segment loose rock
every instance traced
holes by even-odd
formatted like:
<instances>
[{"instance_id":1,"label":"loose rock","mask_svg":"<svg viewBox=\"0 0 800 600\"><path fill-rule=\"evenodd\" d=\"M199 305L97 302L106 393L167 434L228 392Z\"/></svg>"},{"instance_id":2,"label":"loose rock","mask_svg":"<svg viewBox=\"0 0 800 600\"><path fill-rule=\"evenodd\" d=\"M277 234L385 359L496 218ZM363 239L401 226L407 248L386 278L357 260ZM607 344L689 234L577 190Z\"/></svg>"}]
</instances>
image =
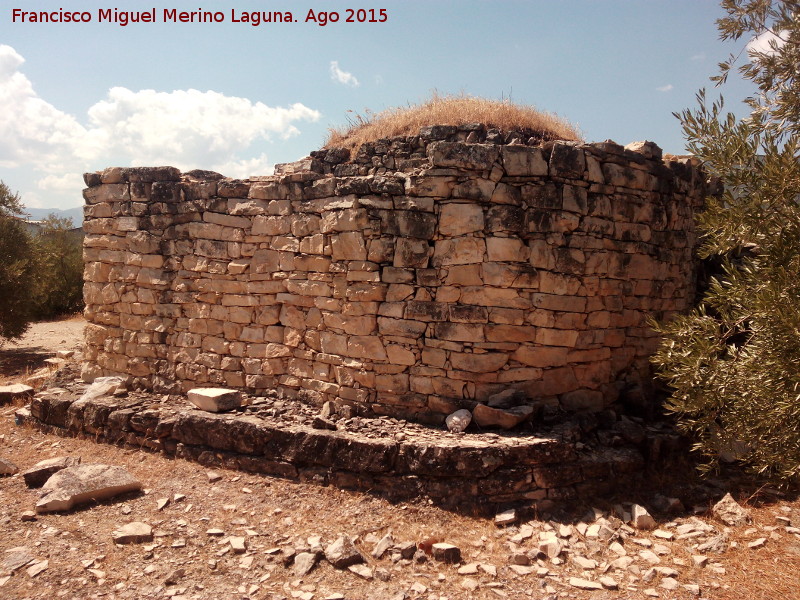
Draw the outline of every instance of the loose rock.
<instances>
[{"instance_id":1,"label":"loose rock","mask_svg":"<svg viewBox=\"0 0 800 600\"><path fill-rule=\"evenodd\" d=\"M354 564L363 562L363 557L348 536L341 536L324 549L324 553L327 561L336 568L343 569L348 567Z\"/></svg>"},{"instance_id":2,"label":"loose rock","mask_svg":"<svg viewBox=\"0 0 800 600\"><path fill-rule=\"evenodd\" d=\"M736 502L728 492L712 509L712 514L718 519L730 526L741 526L750 522L750 517L749 512Z\"/></svg>"},{"instance_id":3,"label":"loose rock","mask_svg":"<svg viewBox=\"0 0 800 600\"><path fill-rule=\"evenodd\" d=\"M43 495L36 505L36 509L38 513L69 510L75 506L86 502L104 500L124 493L142 490L142 484L137 480L123 467L98 464L90 464L64 468L48 479L42 489Z\"/></svg>"},{"instance_id":4,"label":"loose rock","mask_svg":"<svg viewBox=\"0 0 800 600\"><path fill-rule=\"evenodd\" d=\"M49 478L60 470L80 464L82 458L78 457L59 457L48 459L41 461L23 473L23 477L28 488L37 488L41 487L47 482Z\"/></svg>"},{"instance_id":5,"label":"loose rock","mask_svg":"<svg viewBox=\"0 0 800 600\"><path fill-rule=\"evenodd\" d=\"M146 523L140 522L132 522L122 526L112 533L112 540L117 544L129 544L151 542L153 539L152 527Z\"/></svg>"},{"instance_id":6,"label":"loose rock","mask_svg":"<svg viewBox=\"0 0 800 600\"><path fill-rule=\"evenodd\" d=\"M19 467L14 463L8 459L0 458L0 476L4 476L13 475L19 472Z\"/></svg>"},{"instance_id":7,"label":"loose rock","mask_svg":"<svg viewBox=\"0 0 800 600\"><path fill-rule=\"evenodd\" d=\"M439 561L449 563L457 563L461 562L461 552L458 547L447 543L434 543L431 548L433 558Z\"/></svg>"},{"instance_id":8,"label":"loose rock","mask_svg":"<svg viewBox=\"0 0 800 600\"><path fill-rule=\"evenodd\" d=\"M445 420L445 423L449 431L457 433L465 431L471 422L472 420L472 413L466 409L460 409L450 414Z\"/></svg>"},{"instance_id":9,"label":"loose rock","mask_svg":"<svg viewBox=\"0 0 800 600\"><path fill-rule=\"evenodd\" d=\"M242 405L242 396L241 391L221 388L196 388L188 391L187 396L188 400L201 410L212 412L219 412L241 407Z\"/></svg>"}]
</instances>

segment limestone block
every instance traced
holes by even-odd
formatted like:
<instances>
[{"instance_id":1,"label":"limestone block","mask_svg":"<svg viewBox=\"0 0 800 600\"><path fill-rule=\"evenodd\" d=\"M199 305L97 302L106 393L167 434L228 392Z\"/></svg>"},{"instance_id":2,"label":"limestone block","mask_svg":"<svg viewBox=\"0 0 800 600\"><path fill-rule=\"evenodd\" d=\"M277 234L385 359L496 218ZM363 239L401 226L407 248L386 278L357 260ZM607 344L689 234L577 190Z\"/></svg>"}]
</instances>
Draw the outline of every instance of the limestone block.
<instances>
[{"instance_id":1,"label":"limestone block","mask_svg":"<svg viewBox=\"0 0 800 600\"><path fill-rule=\"evenodd\" d=\"M484 218L482 206L475 204L446 204L442 206L439 218L439 231L440 235L452 237L483 230L484 226Z\"/></svg>"},{"instance_id":2,"label":"limestone block","mask_svg":"<svg viewBox=\"0 0 800 600\"><path fill-rule=\"evenodd\" d=\"M453 322L474 323L486 323L488 320L488 311L486 307L478 306L455 304L449 306L449 320Z\"/></svg>"},{"instance_id":3,"label":"limestone block","mask_svg":"<svg viewBox=\"0 0 800 600\"><path fill-rule=\"evenodd\" d=\"M508 362L508 355L504 353L491 352L487 353L466 353L452 352L450 355L450 364L452 368L467 371L474 373L486 373L498 371Z\"/></svg>"},{"instance_id":4,"label":"limestone block","mask_svg":"<svg viewBox=\"0 0 800 600\"><path fill-rule=\"evenodd\" d=\"M649 177L646 172L626 166L620 165L613 163L602 163L602 169L605 180L608 185L638 190L649 190Z\"/></svg>"},{"instance_id":5,"label":"limestone block","mask_svg":"<svg viewBox=\"0 0 800 600\"><path fill-rule=\"evenodd\" d=\"M531 307L531 301L525 296L515 289L507 289L492 287L469 286L463 288L460 301L461 303L481 306L526 309Z\"/></svg>"},{"instance_id":6,"label":"limestone block","mask_svg":"<svg viewBox=\"0 0 800 600\"><path fill-rule=\"evenodd\" d=\"M331 236L332 259L336 260L366 260L367 256L365 241L362 232L353 231L351 232L344 232Z\"/></svg>"},{"instance_id":7,"label":"limestone block","mask_svg":"<svg viewBox=\"0 0 800 600\"><path fill-rule=\"evenodd\" d=\"M479 403L474 408L472 413L475 423L481 427L500 427L504 429L511 429L533 416L534 410L533 406L523 405L505 409L495 408Z\"/></svg>"},{"instance_id":8,"label":"limestone block","mask_svg":"<svg viewBox=\"0 0 800 600\"><path fill-rule=\"evenodd\" d=\"M322 234L313 234L315 235L308 236L301 239L299 245L299 252L306 254L320 255L324 254L328 254L331 252L325 252L325 236Z\"/></svg>"},{"instance_id":9,"label":"limestone block","mask_svg":"<svg viewBox=\"0 0 800 600\"><path fill-rule=\"evenodd\" d=\"M383 342L379 338L372 336L350 336L347 340L347 351L342 354L355 358L362 358L380 361L387 361L387 355Z\"/></svg>"},{"instance_id":10,"label":"limestone block","mask_svg":"<svg viewBox=\"0 0 800 600\"><path fill-rule=\"evenodd\" d=\"M416 356L414 352L403 346L395 344L387 344L386 346L387 358L391 364L400 365L412 365L416 364Z\"/></svg>"},{"instance_id":11,"label":"limestone block","mask_svg":"<svg viewBox=\"0 0 800 600\"><path fill-rule=\"evenodd\" d=\"M553 146L550 159L549 168L550 175L558 177L578 179L583 178L586 167L585 151L573 145L566 143L556 142Z\"/></svg>"},{"instance_id":12,"label":"limestone block","mask_svg":"<svg viewBox=\"0 0 800 600\"><path fill-rule=\"evenodd\" d=\"M219 388L197 388L187 391L187 399L201 410L212 412L218 412L225 411L240 407L242 403L241 391Z\"/></svg>"},{"instance_id":13,"label":"limestone block","mask_svg":"<svg viewBox=\"0 0 800 600\"><path fill-rule=\"evenodd\" d=\"M503 167L507 176L514 177L546 176L548 171L548 166L543 156L542 149L524 146L504 145L501 149Z\"/></svg>"},{"instance_id":14,"label":"limestone block","mask_svg":"<svg viewBox=\"0 0 800 600\"><path fill-rule=\"evenodd\" d=\"M87 204L95 204L103 202L119 202L130 201L131 198L128 183L112 183L100 185L96 187L88 188L83 191L83 196Z\"/></svg>"},{"instance_id":15,"label":"limestone block","mask_svg":"<svg viewBox=\"0 0 800 600\"><path fill-rule=\"evenodd\" d=\"M486 248L486 244L484 240L480 238L470 237L461 237L452 239L438 240L435 243L432 264L435 266L442 266L466 264L479 263L483 261Z\"/></svg>"},{"instance_id":16,"label":"limestone block","mask_svg":"<svg viewBox=\"0 0 800 600\"><path fill-rule=\"evenodd\" d=\"M517 238L495 237L486 237L486 243L487 259L491 261L526 262L529 260L529 250L523 241Z\"/></svg>"},{"instance_id":17,"label":"limestone block","mask_svg":"<svg viewBox=\"0 0 800 600\"><path fill-rule=\"evenodd\" d=\"M291 218L288 216L271 216L273 215L263 216L260 215L253 218L252 227L252 235L282 235L290 233L291 229Z\"/></svg>"},{"instance_id":18,"label":"limestone block","mask_svg":"<svg viewBox=\"0 0 800 600\"><path fill-rule=\"evenodd\" d=\"M485 329L486 337L487 341L496 342L533 342L537 331L536 327L521 325L488 325Z\"/></svg>"},{"instance_id":19,"label":"limestone block","mask_svg":"<svg viewBox=\"0 0 800 600\"><path fill-rule=\"evenodd\" d=\"M351 301L364 302L376 301L380 302L387 298L387 285L380 283L375 284L371 283L352 283L348 285L346 292L346 298Z\"/></svg>"},{"instance_id":20,"label":"limestone block","mask_svg":"<svg viewBox=\"0 0 800 600\"><path fill-rule=\"evenodd\" d=\"M398 394L402 394L409 391L409 378L408 374L402 373L397 374L380 374L375 376L375 389L380 392L386 392Z\"/></svg>"},{"instance_id":21,"label":"limestone block","mask_svg":"<svg viewBox=\"0 0 800 600\"><path fill-rule=\"evenodd\" d=\"M454 177L438 176L409 176L405 181L405 193L410 196L415 196L445 198L449 198L453 187L456 181Z\"/></svg>"},{"instance_id":22,"label":"limestone block","mask_svg":"<svg viewBox=\"0 0 800 600\"><path fill-rule=\"evenodd\" d=\"M485 341L484 330L484 326L475 324L440 322L435 323L435 337L442 340L469 342L481 342Z\"/></svg>"},{"instance_id":23,"label":"limestone block","mask_svg":"<svg viewBox=\"0 0 800 600\"><path fill-rule=\"evenodd\" d=\"M435 216L427 212L412 210L381 211L381 232L387 234L428 240L433 238L436 230L437 221Z\"/></svg>"},{"instance_id":24,"label":"limestone block","mask_svg":"<svg viewBox=\"0 0 800 600\"><path fill-rule=\"evenodd\" d=\"M36 504L36 512L41 513L62 511L69 510L77 505L92 501L99 501L122 494L142 490L142 484L137 480L123 467L93 464L74 466L61 470L50 478L45 484L42 490L43 494Z\"/></svg>"},{"instance_id":25,"label":"limestone block","mask_svg":"<svg viewBox=\"0 0 800 600\"><path fill-rule=\"evenodd\" d=\"M503 183L498 183L495 188L491 196L491 202L495 204L520 205L522 201L521 191L519 187Z\"/></svg>"},{"instance_id":26,"label":"limestone block","mask_svg":"<svg viewBox=\"0 0 800 600\"><path fill-rule=\"evenodd\" d=\"M534 367L539 367L543 368L564 366L568 364L568 348L564 347L540 346L526 345L520 347L511 354L511 359L517 362Z\"/></svg>"},{"instance_id":27,"label":"limestone block","mask_svg":"<svg viewBox=\"0 0 800 600\"><path fill-rule=\"evenodd\" d=\"M453 187L451 197L455 199L463 199L487 202L493 197L497 184L493 181L489 179L479 178L470 178Z\"/></svg>"},{"instance_id":28,"label":"limestone block","mask_svg":"<svg viewBox=\"0 0 800 600\"><path fill-rule=\"evenodd\" d=\"M280 253L275 250L261 249L255 252L251 260L251 269L256 273L270 273L278 270L280 263Z\"/></svg>"},{"instance_id":29,"label":"limestone block","mask_svg":"<svg viewBox=\"0 0 800 600\"><path fill-rule=\"evenodd\" d=\"M419 338L425 331L427 327L426 323L408 319L399 319L383 317L377 317L378 332L383 336L392 335L413 338Z\"/></svg>"},{"instance_id":30,"label":"limestone block","mask_svg":"<svg viewBox=\"0 0 800 600\"><path fill-rule=\"evenodd\" d=\"M417 239L400 237L396 240L393 263L394 267L426 268L432 252L432 250L428 242L422 239Z\"/></svg>"},{"instance_id":31,"label":"limestone block","mask_svg":"<svg viewBox=\"0 0 800 600\"><path fill-rule=\"evenodd\" d=\"M346 210L324 212L320 224L320 231L324 233L350 231L361 231L368 225L369 221L366 209L344 209Z\"/></svg>"},{"instance_id":32,"label":"limestone block","mask_svg":"<svg viewBox=\"0 0 800 600\"><path fill-rule=\"evenodd\" d=\"M433 167L452 167L470 170L489 170L500 155L500 148L493 144L469 144L458 142L437 141L428 145L427 153Z\"/></svg>"}]
</instances>

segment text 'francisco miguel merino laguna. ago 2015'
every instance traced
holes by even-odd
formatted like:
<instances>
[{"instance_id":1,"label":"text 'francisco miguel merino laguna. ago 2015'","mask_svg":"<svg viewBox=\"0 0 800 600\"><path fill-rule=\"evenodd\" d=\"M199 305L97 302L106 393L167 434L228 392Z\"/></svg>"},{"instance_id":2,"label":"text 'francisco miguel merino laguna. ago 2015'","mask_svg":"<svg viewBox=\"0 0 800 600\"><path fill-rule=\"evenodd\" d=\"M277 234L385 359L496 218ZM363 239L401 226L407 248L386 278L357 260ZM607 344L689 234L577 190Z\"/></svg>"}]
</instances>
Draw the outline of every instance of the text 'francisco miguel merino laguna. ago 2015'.
<instances>
[{"instance_id":1,"label":"text 'francisco miguel merino laguna. ago 2015'","mask_svg":"<svg viewBox=\"0 0 800 600\"><path fill-rule=\"evenodd\" d=\"M125 26L136 23L241 23L253 26L275 23L312 23L323 26L333 23L385 23L388 19L387 9L370 8L366 9L346 9L342 11L317 11L308 8L303 19L300 12L296 17L292 11L242 11L231 8L229 12L217 11L206 11L201 8L195 11L182 11L172 8L158 9L154 8L142 11L126 11L115 8L99 9L95 12L66 10L62 8L54 11L30 11L14 8L11 15L13 23L109 23Z\"/></svg>"}]
</instances>

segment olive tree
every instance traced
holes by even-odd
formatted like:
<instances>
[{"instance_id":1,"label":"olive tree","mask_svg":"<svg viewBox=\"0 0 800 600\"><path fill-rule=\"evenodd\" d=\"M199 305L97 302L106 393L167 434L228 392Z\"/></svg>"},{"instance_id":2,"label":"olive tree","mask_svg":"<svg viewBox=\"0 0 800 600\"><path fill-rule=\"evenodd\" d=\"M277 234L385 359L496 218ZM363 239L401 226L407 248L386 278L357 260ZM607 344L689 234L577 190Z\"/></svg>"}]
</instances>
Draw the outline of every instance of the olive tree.
<instances>
[{"instance_id":1,"label":"olive tree","mask_svg":"<svg viewBox=\"0 0 800 600\"><path fill-rule=\"evenodd\" d=\"M703 161L708 172L720 178L726 189L720 198L709 198L698 223L702 236L700 256L722 261L721 273L713 279L696 310L659 327L665 337L654 361L673 391L665 406L677 415L679 427L693 435L705 459L704 468L714 467L721 458L739 461L759 473L788 481L800 476L800 205L800 2L785 0L724 0L721 5L727 14L716 22L722 39L742 42L741 52L720 64L720 73L711 79L723 88L730 76L739 76L752 83L754 94L744 100L748 115L740 119L725 110L722 98L709 103L704 91L698 92L698 107L678 114L691 152Z\"/></svg>"}]
</instances>

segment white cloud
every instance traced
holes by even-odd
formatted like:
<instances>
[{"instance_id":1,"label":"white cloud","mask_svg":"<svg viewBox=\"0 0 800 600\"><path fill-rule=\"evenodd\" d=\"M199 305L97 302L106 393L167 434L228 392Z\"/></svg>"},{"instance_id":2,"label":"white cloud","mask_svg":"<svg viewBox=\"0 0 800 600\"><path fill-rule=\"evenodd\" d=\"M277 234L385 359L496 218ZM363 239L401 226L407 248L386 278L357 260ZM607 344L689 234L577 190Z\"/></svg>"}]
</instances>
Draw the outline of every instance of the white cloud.
<instances>
[{"instance_id":1,"label":"white cloud","mask_svg":"<svg viewBox=\"0 0 800 600\"><path fill-rule=\"evenodd\" d=\"M179 90L168 92L157 92L153 90L134 91L120 87L110 89L106 99L95 104L88 111L90 123L89 134L82 141L78 149L80 155L90 158L101 152L116 154L130 153L134 164L168 164L183 168L191 166L226 163L237 159L239 152L246 149L255 141L276 135L284 139L300 133L293 123L299 120L316 121L321 114L299 103L286 107L271 107L243 98L226 96L215 91Z\"/></svg>"},{"instance_id":2,"label":"white cloud","mask_svg":"<svg viewBox=\"0 0 800 600\"><path fill-rule=\"evenodd\" d=\"M12 47L0 44L0 105L3 109L0 113L0 166L7 168L15 168L25 164L48 165L60 165L70 155L62 156L63 150L76 138L82 137L85 131L75 118L57 109L37 96L30 81L18 70L25 61Z\"/></svg>"},{"instance_id":3,"label":"white cloud","mask_svg":"<svg viewBox=\"0 0 800 600\"><path fill-rule=\"evenodd\" d=\"M330 61L330 69L331 79L336 82L345 85L356 87L360 85L358 80L352 73L344 71L339 67L338 61Z\"/></svg>"},{"instance_id":4,"label":"white cloud","mask_svg":"<svg viewBox=\"0 0 800 600\"><path fill-rule=\"evenodd\" d=\"M657 91L662 92L668 92L672 90L674 85L670 84L666 84L668 85L661 86L656 88Z\"/></svg>"},{"instance_id":5,"label":"white cloud","mask_svg":"<svg viewBox=\"0 0 800 600\"><path fill-rule=\"evenodd\" d=\"M759 53L769 55L776 53L772 46L773 41L778 49L786 43L784 38L788 36L788 31L783 30L777 35L769 31L764 32L758 36L754 37L746 46L749 55L753 58L755 54Z\"/></svg>"},{"instance_id":6,"label":"white cloud","mask_svg":"<svg viewBox=\"0 0 800 600\"><path fill-rule=\"evenodd\" d=\"M690 60L695 61L700 61L705 59L707 54L703 53L697 53L699 54L695 54L690 57Z\"/></svg>"},{"instance_id":7,"label":"white cloud","mask_svg":"<svg viewBox=\"0 0 800 600\"><path fill-rule=\"evenodd\" d=\"M274 138L285 139L299 133L296 122L316 121L322 116L319 112L299 103L283 107L272 107L245 98L229 96L214 91L182 90L163 92L152 90L133 91L123 87L112 87L105 97L88 108L85 124L38 96L31 81L20 71L25 59L9 45L0 45L0 157L0 169L27 169L42 174L28 190L22 190L25 203L41 203L45 196L65 195L80 197L81 173L111 165L172 165L181 169L208 168L233 176L271 173L271 165L263 152L251 159L256 144Z\"/></svg>"},{"instance_id":8,"label":"white cloud","mask_svg":"<svg viewBox=\"0 0 800 600\"><path fill-rule=\"evenodd\" d=\"M267 155L262 153L260 156L249 159L233 159L225 162L214 164L209 168L212 170L230 177L237 178L246 178L250 176L269 175L273 174L274 164L269 161Z\"/></svg>"},{"instance_id":9,"label":"white cloud","mask_svg":"<svg viewBox=\"0 0 800 600\"><path fill-rule=\"evenodd\" d=\"M67 192L79 188L83 185L83 179L81 174L77 173L66 173L62 175L47 175L37 180L36 185L39 189L52 192Z\"/></svg>"}]
</instances>

